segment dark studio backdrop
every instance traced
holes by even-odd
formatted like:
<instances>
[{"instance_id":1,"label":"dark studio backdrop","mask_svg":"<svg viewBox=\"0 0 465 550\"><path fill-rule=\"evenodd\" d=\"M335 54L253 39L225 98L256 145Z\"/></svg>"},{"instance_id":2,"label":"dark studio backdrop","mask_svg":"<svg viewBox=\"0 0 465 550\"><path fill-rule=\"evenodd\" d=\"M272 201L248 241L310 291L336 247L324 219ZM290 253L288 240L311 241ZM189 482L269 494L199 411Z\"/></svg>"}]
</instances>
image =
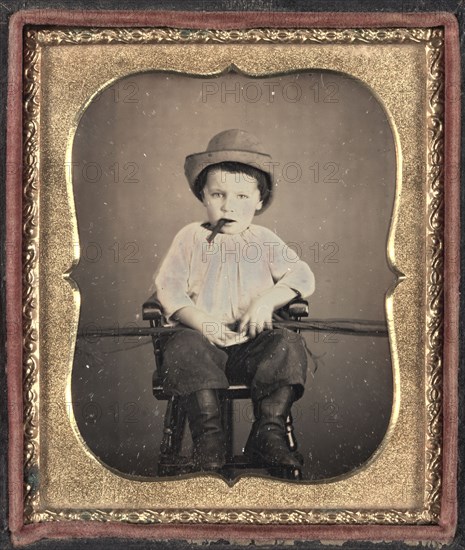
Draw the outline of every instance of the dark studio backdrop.
<instances>
[{"instance_id":1,"label":"dark studio backdrop","mask_svg":"<svg viewBox=\"0 0 465 550\"><path fill-rule=\"evenodd\" d=\"M299 253L315 273L316 291L309 301L311 319L347 318L385 321L385 295L396 279L387 262L386 247L394 200L396 163L394 140L385 112L370 91L359 82L339 74L318 71L255 80L234 73L206 79L161 73L136 74L116 82L94 99L83 114L74 140L72 175L82 259L71 275L81 289L80 331L145 325L141 318L141 305L154 290L153 275L178 230L192 221L206 221L205 210L190 191L182 169L186 155L205 150L211 136L227 128L240 128L256 134L273 158L278 184L272 206L253 222L270 228ZM363 464L380 445L389 422L392 402L392 368L388 338L305 332L306 344L320 359L316 373L310 361L305 396L293 406L295 432L305 459L304 479L322 479L344 474ZM155 366L150 338L82 338L78 339L72 378L72 395L77 423L87 445L104 463L127 474L155 476L166 402L155 401L150 384ZM243 447L252 421L251 403L238 400L234 415L237 453Z\"/></svg>"}]
</instances>

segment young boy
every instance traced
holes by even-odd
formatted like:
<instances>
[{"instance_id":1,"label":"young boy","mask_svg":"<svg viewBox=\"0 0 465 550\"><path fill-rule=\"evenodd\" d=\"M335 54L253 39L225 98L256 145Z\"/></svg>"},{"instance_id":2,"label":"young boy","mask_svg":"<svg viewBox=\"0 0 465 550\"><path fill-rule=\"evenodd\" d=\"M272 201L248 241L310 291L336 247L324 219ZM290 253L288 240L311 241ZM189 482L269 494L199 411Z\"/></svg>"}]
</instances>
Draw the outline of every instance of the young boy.
<instances>
[{"instance_id":1,"label":"young boy","mask_svg":"<svg viewBox=\"0 0 465 550\"><path fill-rule=\"evenodd\" d=\"M269 205L273 193L272 158L265 153L256 137L245 131L234 129L222 132L211 139L206 152L187 156L185 164L185 173L192 191L205 207L208 223L191 223L178 232L156 275L155 284L157 295L168 321L185 328L162 338L164 389L169 394L182 396L194 444L194 465L197 470L212 471L221 469L225 462L225 438L222 426L218 390L225 389L232 383L250 383L255 421L244 452L250 459L268 466L295 467L300 465L295 455L289 450L285 435L285 422L293 402L303 395L307 365L305 349L300 335L286 329L274 330L272 324L273 311L285 305L297 296L307 297L314 292L314 276L309 267L272 231L251 223L255 214L263 212Z\"/></svg>"}]
</instances>

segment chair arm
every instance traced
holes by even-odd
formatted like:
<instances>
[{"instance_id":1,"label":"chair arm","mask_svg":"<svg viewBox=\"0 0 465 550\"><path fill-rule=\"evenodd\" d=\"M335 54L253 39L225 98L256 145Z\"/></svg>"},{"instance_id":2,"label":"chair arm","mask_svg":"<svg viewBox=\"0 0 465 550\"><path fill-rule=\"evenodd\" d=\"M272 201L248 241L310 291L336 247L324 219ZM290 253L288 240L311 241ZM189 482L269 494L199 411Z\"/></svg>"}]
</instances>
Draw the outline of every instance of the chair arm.
<instances>
[{"instance_id":1,"label":"chair arm","mask_svg":"<svg viewBox=\"0 0 465 550\"><path fill-rule=\"evenodd\" d=\"M289 316L291 319L296 320L302 317L308 317L309 313L308 301L300 297L296 297L287 304L278 310L278 314L284 314L284 316Z\"/></svg>"},{"instance_id":2,"label":"chair arm","mask_svg":"<svg viewBox=\"0 0 465 550\"><path fill-rule=\"evenodd\" d=\"M142 307L143 320L151 320L157 322L161 322L163 319L163 309L160 303L156 297L156 293L153 293L144 303Z\"/></svg>"},{"instance_id":3,"label":"chair arm","mask_svg":"<svg viewBox=\"0 0 465 550\"><path fill-rule=\"evenodd\" d=\"M308 317L309 313L309 309L307 301L303 299L297 299L297 301L293 302L288 305L289 313L292 318L303 317Z\"/></svg>"}]
</instances>

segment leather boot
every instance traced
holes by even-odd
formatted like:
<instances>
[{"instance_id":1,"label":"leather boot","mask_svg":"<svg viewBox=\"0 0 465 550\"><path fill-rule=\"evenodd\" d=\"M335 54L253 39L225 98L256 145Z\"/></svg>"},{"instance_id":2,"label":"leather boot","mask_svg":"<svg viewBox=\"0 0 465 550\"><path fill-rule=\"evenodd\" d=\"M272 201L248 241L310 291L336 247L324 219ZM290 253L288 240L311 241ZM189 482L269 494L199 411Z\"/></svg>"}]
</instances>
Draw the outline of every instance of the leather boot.
<instances>
[{"instance_id":1,"label":"leather boot","mask_svg":"<svg viewBox=\"0 0 465 550\"><path fill-rule=\"evenodd\" d=\"M219 470L225 465L225 438L221 418L221 412L220 403L217 390L209 389L205 389L193 393L183 398L183 405L186 411L193 441L193 451L194 467L196 471L214 471Z\"/></svg>"},{"instance_id":2,"label":"leather boot","mask_svg":"<svg viewBox=\"0 0 465 550\"><path fill-rule=\"evenodd\" d=\"M289 450L286 435L286 421L295 398L293 386L283 386L270 395L262 399L254 405L254 413L256 418L246 445L244 451L250 460L265 466L291 468L300 468L302 464L297 455Z\"/></svg>"}]
</instances>

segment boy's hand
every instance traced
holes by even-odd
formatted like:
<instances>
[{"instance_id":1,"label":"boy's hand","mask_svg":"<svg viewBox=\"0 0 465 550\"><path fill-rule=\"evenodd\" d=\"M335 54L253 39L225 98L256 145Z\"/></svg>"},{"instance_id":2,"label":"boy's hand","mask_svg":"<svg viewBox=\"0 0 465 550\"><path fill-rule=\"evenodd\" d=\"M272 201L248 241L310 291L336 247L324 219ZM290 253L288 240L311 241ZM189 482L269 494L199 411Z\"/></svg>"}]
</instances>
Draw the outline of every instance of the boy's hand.
<instances>
[{"instance_id":1,"label":"boy's hand","mask_svg":"<svg viewBox=\"0 0 465 550\"><path fill-rule=\"evenodd\" d=\"M224 327L222 331L217 334L206 334L204 335L209 342L219 347L227 347L243 343L249 340L249 336L245 334L241 334Z\"/></svg>"},{"instance_id":2,"label":"boy's hand","mask_svg":"<svg viewBox=\"0 0 465 550\"><path fill-rule=\"evenodd\" d=\"M231 329L227 323L210 317L208 321L204 322L202 326L202 334L210 343L220 347L227 347L245 342L249 339L247 335L243 335Z\"/></svg>"},{"instance_id":3,"label":"boy's hand","mask_svg":"<svg viewBox=\"0 0 465 550\"><path fill-rule=\"evenodd\" d=\"M243 343L249 339L248 335L240 334L232 330L229 325L207 314L198 308L191 306L186 306L175 313L174 318L190 328L197 330L211 343L220 347L226 347L237 344Z\"/></svg>"},{"instance_id":4,"label":"boy's hand","mask_svg":"<svg viewBox=\"0 0 465 550\"><path fill-rule=\"evenodd\" d=\"M267 299L267 295L263 295L254 299L250 304L248 309L242 318L239 327L239 334L248 334L251 338L255 338L260 333L264 330L271 329L273 328L272 321L272 317L274 309L274 305L271 300Z\"/></svg>"}]
</instances>

